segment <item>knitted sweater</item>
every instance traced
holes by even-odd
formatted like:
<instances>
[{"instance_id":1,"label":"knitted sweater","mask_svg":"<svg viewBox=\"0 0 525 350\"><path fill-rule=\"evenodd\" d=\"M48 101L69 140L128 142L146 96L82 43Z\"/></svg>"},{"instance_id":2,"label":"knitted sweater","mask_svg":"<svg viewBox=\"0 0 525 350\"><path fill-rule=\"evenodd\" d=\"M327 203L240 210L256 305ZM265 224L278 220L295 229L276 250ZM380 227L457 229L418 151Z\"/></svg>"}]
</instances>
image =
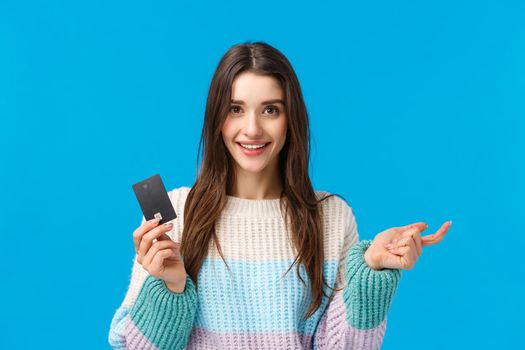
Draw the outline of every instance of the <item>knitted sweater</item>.
<instances>
[{"instance_id":1,"label":"knitted sweater","mask_svg":"<svg viewBox=\"0 0 525 350\"><path fill-rule=\"evenodd\" d=\"M297 276L297 265L285 273L295 259L297 252L284 226L278 199L254 200L228 196L226 205L215 225L224 257L231 271L225 265L214 244L210 243L208 252L198 276L198 290L188 274L185 289L181 294L170 291L162 280L150 275L134 258L130 283L123 301L114 314L110 325L108 341L114 349L342 349L380 349L386 329L386 316L401 276L401 269L373 270L364 262L363 254L372 241L359 240L356 221L351 207L337 195L321 202L325 257L323 268L324 279L332 287L345 288L337 293L324 286L326 293L318 310L307 321L303 318L311 302L310 282L304 266L299 269L306 286ZM180 241L183 225L184 204L190 187L178 187L168 193L176 211L180 215L173 222L173 229L167 234L175 241ZM319 199L328 192L315 191Z\"/></svg>"}]
</instances>

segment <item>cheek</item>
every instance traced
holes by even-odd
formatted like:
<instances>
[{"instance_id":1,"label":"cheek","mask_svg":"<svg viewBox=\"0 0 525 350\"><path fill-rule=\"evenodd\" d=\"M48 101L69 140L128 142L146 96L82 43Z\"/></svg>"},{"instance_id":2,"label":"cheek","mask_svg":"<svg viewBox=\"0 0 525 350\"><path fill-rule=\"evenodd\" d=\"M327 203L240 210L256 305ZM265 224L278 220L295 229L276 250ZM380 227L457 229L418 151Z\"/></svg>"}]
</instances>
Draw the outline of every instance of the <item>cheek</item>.
<instances>
[{"instance_id":1,"label":"cheek","mask_svg":"<svg viewBox=\"0 0 525 350\"><path fill-rule=\"evenodd\" d=\"M286 121L285 121L277 127L276 131L276 135L279 135L280 143L282 145L285 143L286 139L287 129L287 125Z\"/></svg>"},{"instance_id":2,"label":"cheek","mask_svg":"<svg viewBox=\"0 0 525 350\"><path fill-rule=\"evenodd\" d=\"M230 124L228 120L226 119L223 124L222 129L221 127L221 132L223 135L223 137L227 137L225 136L228 135L228 132L230 128Z\"/></svg>"},{"instance_id":3,"label":"cheek","mask_svg":"<svg viewBox=\"0 0 525 350\"><path fill-rule=\"evenodd\" d=\"M225 144L227 144L232 140L235 135L234 134L234 125L227 119L224 123L221 129L221 133Z\"/></svg>"},{"instance_id":4,"label":"cheek","mask_svg":"<svg viewBox=\"0 0 525 350\"><path fill-rule=\"evenodd\" d=\"M235 153L235 145L231 144L236 136L236 128L235 123L232 122L227 118L223 124L221 131L223 142L226 149L230 155L232 157Z\"/></svg>"}]
</instances>

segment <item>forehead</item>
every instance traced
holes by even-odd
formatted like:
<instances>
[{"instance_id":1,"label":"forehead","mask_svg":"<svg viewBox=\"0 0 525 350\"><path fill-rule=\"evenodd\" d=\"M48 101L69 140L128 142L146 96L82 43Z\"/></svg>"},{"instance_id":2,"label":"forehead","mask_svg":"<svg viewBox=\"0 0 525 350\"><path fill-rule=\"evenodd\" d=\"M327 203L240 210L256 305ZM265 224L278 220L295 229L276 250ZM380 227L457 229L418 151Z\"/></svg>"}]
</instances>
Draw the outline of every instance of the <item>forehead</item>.
<instances>
[{"instance_id":1,"label":"forehead","mask_svg":"<svg viewBox=\"0 0 525 350\"><path fill-rule=\"evenodd\" d=\"M264 75L258 75L251 72L243 72L234 79L232 86L232 99L245 101L247 103L254 103L271 99L283 99L283 91L277 79L273 77Z\"/></svg>"}]
</instances>

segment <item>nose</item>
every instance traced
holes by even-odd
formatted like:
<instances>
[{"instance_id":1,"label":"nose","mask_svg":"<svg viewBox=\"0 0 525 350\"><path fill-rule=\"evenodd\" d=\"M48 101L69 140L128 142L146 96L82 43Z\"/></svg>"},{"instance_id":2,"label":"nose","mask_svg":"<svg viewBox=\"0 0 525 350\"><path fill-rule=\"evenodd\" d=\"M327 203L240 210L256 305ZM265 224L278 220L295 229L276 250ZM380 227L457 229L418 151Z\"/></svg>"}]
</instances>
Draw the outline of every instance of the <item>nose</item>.
<instances>
[{"instance_id":1,"label":"nose","mask_svg":"<svg viewBox=\"0 0 525 350\"><path fill-rule=\"evenodd\" d=\"M260 123L260 121L257 116L256 113L252 112L253 113L249 113L246 119L245 132L244 132L247 137L252 138L256 138L261 136L262 134L262 129Z\"/></svg>"}]
</instances>

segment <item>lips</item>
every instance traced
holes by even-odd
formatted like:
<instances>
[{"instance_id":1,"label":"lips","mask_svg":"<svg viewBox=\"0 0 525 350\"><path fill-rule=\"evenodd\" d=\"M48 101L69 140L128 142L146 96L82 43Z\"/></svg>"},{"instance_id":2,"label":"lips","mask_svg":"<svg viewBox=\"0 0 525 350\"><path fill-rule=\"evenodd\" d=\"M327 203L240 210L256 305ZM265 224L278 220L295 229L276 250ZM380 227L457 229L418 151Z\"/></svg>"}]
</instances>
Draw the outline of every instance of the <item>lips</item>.
<instances>
[{"instance_id":1,"label":"lips","mask_svg":"<svg viewBox=\"0 0 525 350\"><path fill-rule=\"evenodd\" d=\"M237 142L237 144L238 144L242 147L243 144L248 145L260 145L264 144L264 146L260 148L263 148L267 146L270 142L263 143L259 142L258 143L250 142ZM259 148L255 148L255 149L259 149ZM247 147L246 149L248 149Z\"/></svg>"},{"instance_id":2,"label":"lips","mask_svg":"<svg viewBox=\"0 0 525 350\"><path fill-rule=\"evenodd\" d=\"M262 147L254 149L248 149L244 147L238 142L236 142L239 147L244 154L248 156L256 156L261 154L264 153L270 143L270 142L267 143ZM250 144L255 144L253 143L247 143Z\"/></svg>"}]
</instances>

